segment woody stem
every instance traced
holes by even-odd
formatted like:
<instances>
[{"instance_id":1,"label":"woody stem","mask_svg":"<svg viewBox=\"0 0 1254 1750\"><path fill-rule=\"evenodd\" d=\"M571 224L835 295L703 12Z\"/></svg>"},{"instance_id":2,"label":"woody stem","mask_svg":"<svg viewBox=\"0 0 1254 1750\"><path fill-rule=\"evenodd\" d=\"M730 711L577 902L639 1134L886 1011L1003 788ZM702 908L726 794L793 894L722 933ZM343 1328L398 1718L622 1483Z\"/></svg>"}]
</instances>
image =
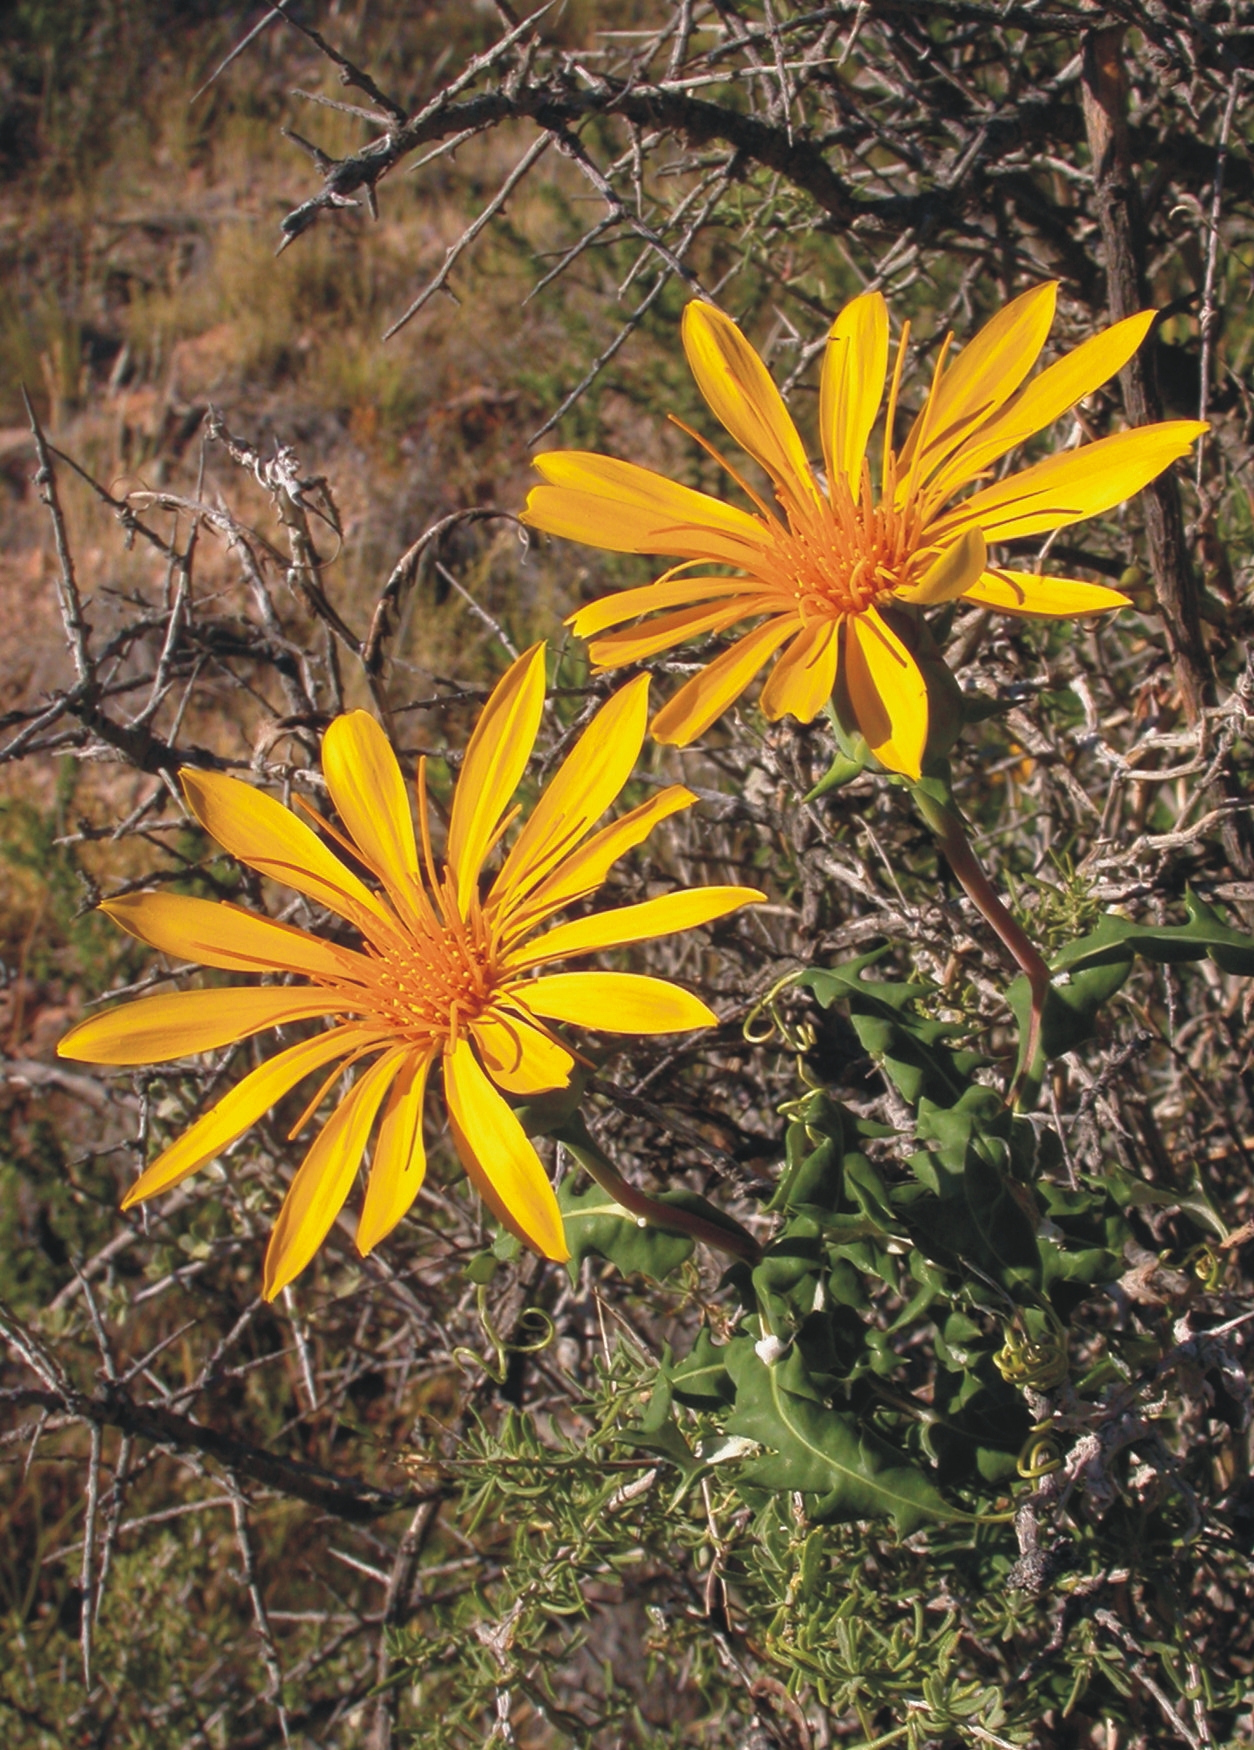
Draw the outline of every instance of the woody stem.
<instances>
[{"instance_id":1,"label":"woody stem","mask_svg":"<svg viewBox=\"0 0 1254 1750\"><path fill-rule=\"evenodd\" d=\"M953 808L934 799L919 787L910 786L916 805L935 837L956 879L1028 980L1031 993L1031 1005L1027 1039L1020 1072L1007 1097L1013 1095L1022 1076L1030 1072L1039 1048L1043 1010L1051 985L1050 972L1040 952L999 897L973 851L960 816Z\"/></svg>"}]
</instances>

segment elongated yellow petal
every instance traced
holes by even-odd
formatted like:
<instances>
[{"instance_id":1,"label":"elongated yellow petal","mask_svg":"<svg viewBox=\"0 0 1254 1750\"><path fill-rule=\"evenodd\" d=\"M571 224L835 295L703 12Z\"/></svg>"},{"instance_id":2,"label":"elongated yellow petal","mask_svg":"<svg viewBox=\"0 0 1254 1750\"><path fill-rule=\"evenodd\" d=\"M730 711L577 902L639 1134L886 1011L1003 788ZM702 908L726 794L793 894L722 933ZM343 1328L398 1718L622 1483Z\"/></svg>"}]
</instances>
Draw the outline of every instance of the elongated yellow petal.
<instances>
[{"instance_id":1,"label":"elongated yellow petal","mask_svg":"<svg viewBox=\"0 0 1254 1750\"><path fill-rule=\"evenodd\" d=\"M380 1124L355 1241L361 1255L368 1255L394 1228L410 1208L425 1178L426 1160L422 1126L424 1102L429 1070L434 1057L430 1054L412 1054L405 1059L390 1092Z\"/></svg>"},{"instance_id":2,"label":"elongated yellow petal","mask_svg":"<svg viewBox=\"0 0 1254 1750\"><path fill-rule=\"evenodd\" d=\"M913 656L874 608L847 620L846 664L849 695L860 728L876 757L887 767L917 781L921 775L921 763L928 732L928 699L925 683Z\"/></svg>"},{"instance_id":3,"label":"elongated yellow petal","mask_svg":"<svg viewBox=\"0 0 1254 1750\"><path fill-rule=\"evenodd\" d=\"M558 926L507 958L509 971L607 948L617 947L696 927L750 904L763 902L766 896L754 888L728 886L712 886L670 893L638 904L608 910ZM529 1001L530 984L520 987L520 1000Z\"/></svg>"},{"instance_id":4,"label":"elongated yellow petal","mask_svg":"<svg viewBox=\"0 0 1254 1750\"><path fill-rule=\"evenodd\" d=\"M229 776L184 767L178 775L190 809L203 828L232 855L259 872L306 895L360 927L371 916L391 925L393 921L387 909L302 820L273 798Z\"/></svg>"},{"instance_id":5,"label":"elongated yellow petal","mask_svg":"<svg viewBox=\"0 0 1254 1750\"><path fill-rule=\"evenodd\" d=\"M1101 513L1131 497L1173 462L1187 453L1198 436L1209 428L1205 421L1172 421L1125 431L1068 452L1055 455L972 496L928 529L929 540L944 539L964 528L980 527L988 544L1051 531Z\"/></svg>"},{"instance_id":6,"label":"elongated yellow petal","mask_svg":"<svg viewBox=\"0 0 1254 1750\"><path fill-rule=\"evenodd\" d=\"M830 330L822 371L820 393L820 425L829 486L841 474L849 480L856 499L866 449L884 391L888 360L889 330L887 306L881 293L873 291L854 300L839 313Z\"/></svg>"},{"instance_id":7,"label":"elongated yellow petal","mask_svg":"<svg viewBox=\"0 0 1254 1750\"><path fill-rule=\"evenodd\" d=\"M723 602L714 606L698 605L653 618L637 626L617 631L596 639L589 645L589 655L596 668L611 668L641 661L697 636L720 632L742 620L752 618L779 606L776 596L738 596L730 604Z\"/></svg>"},{"instance_id":8,"label":"elongated yellow petal","mask_svg":"<svg viewBox=\"0 0 1254 1750\"><path fill-rule=\"evenodd\" d=\"M335 1028L289 1047L253 1070L171 1144L147 1168L122 1199L123 1210L170 1189L218 1156L309 1074L367 1044L373 1035L363 1028L348 1026Z\"/></svg>"},{"instance_id":9,"label":"elongated yellow petal","mask_svg":"<svg viewBox=\"0 0 1254 1750\"><path fill-rule=\"evenodd\" d=\"M812 722L831 697L837 671L839 642L837 621L813 622L797 634L776 660L762 691L759 705L769 720L776 721L787 713L804 723Z\"/></svg>"},{"instance_id":10,"label":"elongated yellow petal","mask_svg":"<svg viewBox=\"0 0 1254 1750\"><path fill-rule=\"evenodd\" d=\"M580 638L590 638L603 631L655 610L712 601L719 598L750 594L756 587L753 580L742 577L692 577L686 574L681 576L668 576L654 583L604 597L578 610L565 621Z\"/></svg>"},{"instance_id":11,"label":"elongated yellow petal","mask_svg":"<svg viewBox=\"0 0 1254 1750\"><path fill-rule=\"evenodd\" d=\"M282 1024L343 1012L351 1006L341 991L287 986L195 990L147 996L79 1022L58 1043L58 1055L76 1061L120 1066L159 1063L212 1050Z\"/></svg>"},{"instance_id":12,"label":"elongated yellow petal","mask_svg":"<svg viewBox=\"0 0 1254 1750\"><path fill-rule=\"evenodd\" d=\"M467 1038L444 1057L444 1088L455 1144L470 1179L494 1213L527 1244L553 1261L564 1262L569 1255L556 1198L535 1151L516 1116L482 1071Z\"/></svg>"},{"instance_id":13,"label":"elongated yellow petal","mask_svg":"<svg viewBox=\"0 0 1254 1750\"><path fill-rule=\"evenodd\" d=\"M525 906L526 917L534 922L595 891L602 884L614 862L643 841L659 823L696 802L694 793L682 786L670 786L591 837L584 846L562 862L530 896ZM519 934L524 921L516 916L511 921L511 934Z\"/></svg>"},{"instance_id":14,"label":"elongated yellow petal","mask_svg":"<svg viewBox=\"0 0 1254 1750\"><path fill-rule=\"evenodd\" d=\"M820 496L800 436L768 371L735 322L708 303L693 300L684 309L681 335L690 367L707 404L743 450L753 457L796 503L803 504Z\"/></svg>"},{"instance_id":15,"label":"elongated yellow petal","mask_svg":"<svg viewBox=\"0 0 1254 1750\"><path fill-rule=\"evenodd\" d=\"M657 741L683 747L698 737L736 701L774 651L799 629L799 617L790 613L770 620L742 638L686 683L654 717L650 730Z\"/></svg>"},{"instance_id":16,"label":"elongated yellow petal","mask_svg":"<svg viewBox=\"0 0 1254 1750\"><path fill-rule=\"evenodd\" d=\"M359 710L339 715L327 729L322 742L322 768L334 806L367 865L375 871L398 910L411 918L414 914L414 893L419 867L415 836L406 787L396 757L381 727L367 712Z\"/></svg>"},{"instance_id":17,"label":"elongated yellow petal","mask_svg":"<svg viewBox=\"0 0 1254 1750\"><path fill-rule=\"evenodd\" d=\"M1104 612L1131 605L1130 598L1115 589L1084 581L998 569L984 572L965 594L965 600L1005 613L1030 616L1071 617L1096 612Z\"/></svg>"},{"instance_id":18,"label":"elongated yellow petal","mask_svg":"<svg viewBox=\"0 0 1254 1750\"><path fill-rule=\"evenodd\" d=\"M927 605L952 600L963 594L983 573L987 557L986 545L981 529L968 529L933 562L916 586L900 592L900 599L914 604Z\"/></svg>"},{"instance_id":19,"label":"elongated yellow petal","mask_svg":"<svg viewBox=\"0 0 1254 1750\"><path fill-rule=\"evenodd\" d=\"M929 500L938 504L1016 446L1047 427L1122 369L1141 345L1157 314L1149 309L1124 320L1092 337L1048 367L1029 383L992 419L980 425L936 474L929 489Z\"/></svg>"},{"instance_id":20,"label":"elongated yellow petal","mask_svg":"<svg viewBox=\"0 0 1254 1750\"><path fill-rule=\"evenodd\" d=\"M332 979L342 976L364 957L283 923L261 917L232 905L151 890L104 901L99 908L130 935L176 958L227 970L253 972L279 970Z\"/></svg>"},{"instance_id":21,"label":"elongated yellow petal","mask_svg":"<svg viewBox=\"0 0 1254 1750\"><path fill-rule=\"evenodd\" d=\"M977 334L946 372L916 420L899 459L898 480L902 482L914 467L918 445L924 445L918 457L918 477L923 480L979 426L1008 401L1029 373L1048 336L1056 304L1057 284L1049 282L1030 289L1002 308Z\"/></svg>"},{"instance_id":22,"label":"elongated yellow petal","mask_svg":"<svg viewBox=\"0 0 1254 1750\"><path fill-rule=\"evenodd\" d=\"M448 831L447 856L457 884L458 901L464 916L471 896L476 890L481 865L504 811L523 774L538 732L545 696L545 647L543 643L533 646L513 663L492 693L479 718L464 757L455 792Z\"/></svg>"},{"instance_id":23,"label":"elongated yellow petal","mask_svg":"<svg viewBox=\"0 0 1254 1750\"><path fill-rule=\"evenodd\" d=\"M566 1086L574 1065L574 1056L518 1014L499 1008L471 1024L471 1033L485 1069L498 1086L510 1094L525 1096Z\"/></svg>"},{"instance_id":24,"label":"elongated yellow petal","mask_svg":"<svg viewBox=\"0 0 1254 1750\"><path fill-rule=\"evenodd\" d=\"M348 1196L381 1103L406 1058L405 1050L390 1050L361 1075L322 1128L292 1180L269 1243L263 1269L263 1297L270 1302L307 1266L325 1237Z\"/></svg>"},{"instance_id":25,"label":"elongated yellow petal","mask_svg":"<svg viewBox=\"0 0 1254 1750\"><path fill-rule=\"evenodd\" d=\"M526 985L527 1007L544 1018L606 1032L656 1034L685 1031L717 1024L717 1018L704 1002L673 984L650 976L616 972L589 971L546 975Z\"/></svg>"},{"instance_id":26,"label":"elongated yellow petal","mask_svg":"<svg viewBox=\"0 0 1254 1750\"><path fill-rule=\"evenodd\" d=\"M605 550L722 561L737 566L750 566L770 538L765 524L744 511L632 463L587 452L545 452L532 462L548 484L532 489L522 519L528 526Z\"/></svg>"},{"instance_id":27,"label":"elongated yellow petal","mask_svg":"<svg viewBox=\"0 0 1254 1750\"><path fill-rule=\"evenodd\" d=\"M548 875L561 857L571 853L620 792L631 773L644 740L647 722L649 678L641 675L616 692L598 712L546 788L507 857L489 895L488 907L499 911L504 923L526 894Z\"/></svg>"}]
</instances>

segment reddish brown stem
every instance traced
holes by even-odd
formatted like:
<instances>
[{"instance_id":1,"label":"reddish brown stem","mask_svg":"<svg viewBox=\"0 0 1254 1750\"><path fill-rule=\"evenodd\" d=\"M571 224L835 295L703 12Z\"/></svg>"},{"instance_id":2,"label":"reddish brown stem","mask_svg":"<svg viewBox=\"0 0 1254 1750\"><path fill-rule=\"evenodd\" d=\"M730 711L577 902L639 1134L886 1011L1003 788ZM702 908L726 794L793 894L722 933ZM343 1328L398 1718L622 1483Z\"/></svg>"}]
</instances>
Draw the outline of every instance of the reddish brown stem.
<instances>
[{"instance_id":1,"label":"reddish brown stem","mask_svg":"<svg viewBox=\"0 0 1254 1750\"><path fill-rule=\"evenodd\" d=\"M1029 982L1032 998L1026 1046L1021 1058L1021 1067L1006 1097L1012 1098L1023 1075L1028 1072L1036 1057L1040 1039L1042 1017L1051 982L1050 972L1039 950L1001 900L972 850L959 814L912 785L912 794L957 880Z\"/></svg>"},{"instance_id":2,"label":"reddish brown stem","mask_svg":"<svg viewBox=\"0 0 1254 1750\"><path fill-rule=\"evenodd\" d=\"M664 1202L650 1196L625 1180L596 1146L577 1114L576 1121L552 1133L573 1154L585 1171L618 1203L639 1221L669 1232L678 1232L728 1255L756 1265L761 1256L761 1248L751 1234L731 1221L725 1226L675 1204Z\"/></svg>"}]
</instances>

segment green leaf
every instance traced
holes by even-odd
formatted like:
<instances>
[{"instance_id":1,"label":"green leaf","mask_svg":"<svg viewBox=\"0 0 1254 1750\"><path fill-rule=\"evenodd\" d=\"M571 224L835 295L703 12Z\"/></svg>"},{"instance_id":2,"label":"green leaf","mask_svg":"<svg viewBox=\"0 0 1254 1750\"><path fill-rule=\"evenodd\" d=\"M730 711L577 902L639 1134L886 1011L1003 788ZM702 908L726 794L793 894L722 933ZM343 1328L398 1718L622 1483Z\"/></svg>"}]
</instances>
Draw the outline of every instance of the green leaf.
<instances>
[{"instance_id":1,"label":"green leaf","mask_svg":"<svg viewBox=\"0 0 1254 1750\"><path fill-rule=\"evenodd\" d=\"M923 1523L959 1518L919 1468L858 1424L855 1417L786 1391L779 1368L767 1367L747 1344L733 1360L737 1404L726 1429L756 1441L768 1451L743 1466L745 1481L776 1491L798 1491L817 1498L813 1515L820 1519L892 1518L900 1535L906 1535Z\"/></svg>"},{"instance_id":2,"label":"green leaf","mask_svg":"<svg viewBox=\"0 0 1254 1750\"><path fill-rule=\"evenodd\" d=\"M981 1055L947 1047L947 1041L964 1033L960 1024L926 1019L915 1012L918 1001L936 988L930 984L863 980L862 972L884 956L883 948L831 969L810 969L797 980L798 986L811 989L823 1008L840 999L848 1003L851 1020L864 1048L884 1069L905 1099L913 1105L925 1095L945 1105L955 1103L967 1085L971 1070L983 1061Z\"/></svg>"},{"instance_id":3,"label":"green leaf","mask_svg":"<svg viewBox=\"0 0 1254 1750\"><path fill-rule=\"evenodd\" d=\"M866 1217L884 1231L890 1233L898 1226L882 1178L864 1154L852 1153L845 1160L846 1182L851 1193Z\"/></svg>"},{"instance_id":4,"label":"green leaf","mask_svg":"<svg viewBox=\"0 0 1254 1750\"><path fill-rule=\"evenodd\" d=\"M1032 1194L999 1171L978 1148L973 1146L968 1150L964 1174L965 1196L986 1257L997 1267L989 1272L1006 1286L1017 1285L1039 1286L1041 1266L1036 1237L1036 1224L1026 1210Z\"/></svg>"},{"instance_id":5,"label":"green leaf","mask_svg":"<svg viewBox=\"0 0 1254 1750\"><path fill-rule=\"evenodd\" d=\"M864 991L903 992L903 1002L910 995L906 986L878 985L862 986L861 972L876 964L890 952L891 944L886 945L831 968L810 968L796 978L797 988L807 988L811 990L822 1007L826 1008L839 999L847 999ZM930 988L921 986L919 990Z\"/></svg>"},{"instance_id":6,"label":"green leaf","mask_svg":"<svg viewBox=\"0 0 1254 1750\"><path fill-rule=\"evenodd\" d=\"M1007 988L1006 999L1019 1024L1020 1044L1019 1071L1022 1076L1021 1101L1028 1106L1038 1095L1047 1062L1095 1038L1097 1013L1123 985L1132 970L1133 958L1125 949L1126 959L1111 959L1069 975L1067 984L1052 984L1045 1000L1035 1061L1024 1070L1023 1055L1026 1049L1031 1007L1031 993L1027 978L1020 976Z\"/></svg>"},{"instance_id":7,"label":"green leaf","mask_svg":"<svg viewBox=\"0 0 1254 1750\"><path fill-rule=\"evenodd\" d=\"M702 1326L692 1350L683 1360L669 1368L668 1376L675 1400L694 1409L717 1410L734 1402L735 1390L727 1365L727 1347L715 1344L708 1326Z\"/></svg>"},{"instance_id":8,"label":"green leaf","mask_svg":"<svg viewBox=\"0 0 1254 1750\"><path fill-rule=\"evenodd\" d=\"M975 1084L965 1088L959 1099L950 1106L942 1106L925 1097L919 1100L916 1133L921 1141L937 1143L939 1159L949 1173L960 1176L964 1171L968 1146L975 1135L1006 1136L1010 1130L1010 1115L1001 1097L994 1089Z\"/></svg>"},{"instance_id":9,"label":"green leaf","mask_svg":"<svg viewBox=\"0 0 1254 1750\"><path fill-rule=\"evenodd\" d=\"M1038 1061L1029 1068L1024 1091L1025 1102L1036 1094L1046 1062L1089 1041L1096 1033L1096 1014L1127 979L1136 955L1159 964L1176 964L1209 958L1223 971L1244 976L1254 976L1254 938L1233 929L1212 909L1191 892L1185 895L1189 922L1182 925L1149 925L1110 913L1102 917L1092 931L1063 947L1053 959L1052 971L1066 976L1064 983L1055 979L1044 1007ZM1030 995L1026 979L1019 977L1006 994L1019 1023L1022 1054L1030 1010Z\"/></svg>"},{"instance_id":10,"label":"green leaf","mask_svg":"<svg viewBox=\"0 0 1254 1750\"><path fill-rule=\"evenodd\" d=\"M826 774L805 796L803 800L809 803L848 783L861 774L865 768L866 760L851 758L838 750Z\"/></svg>"},{"instance_id":11,"label":"green leaf","mask_svg":"<svg viewBox=\"0 0 1254 1750\"><path fill-rule=\"evenodd\" d=\"M973 726L1009 712L1016 705L1013 698L1001 699L979 692L971 691L963 693L963 717L965 726Z\"/></svg>"},{"instance_id":12,"label":"green leaf","mask_svg":"<svg viewBox=\"0 0 1254 1750\"><path fill-rule=\"evenodd\" d=\"M628 1428L618 1431L614 1437L618 1443L649 1452L674 1464L685 1478L695 1477L703 1467L702 1462L696 1457L684 1436L674 1421L669 1420L656 1429Z\"/></svg>"},{"instance_id":13,"label":"green leaf","mask_svg":"<svg viewBox=\"0 0 1254 1750\"><path fill-rule=\"evenodd\" d=\"M465 1274L472 1283L482 1286L490 1282L498 1266L498 1260L491 1250L484 1250L473 1255L464 1265Z\"/></svg>"},{"instance_id":14,"label":"green leaf","mask_svg":"<svg viewBox=\"0 0 1254 1750\"><path fill-rule=\"evenodd\" d=\"M971 1465L985 1481L996 1483L1015 1476L1018 1456L1032 1424L1020 1394L994 1374L990 1380L966 1369L959 1373L941 1373L936 1382L932 1401L939 1418L926 1429L925 1445L936 1456L943 1481L967 1481Z\"/></svg>"},{"instance_id":15,"label":"green leaf","mask_svg":"<svg viewBox=\"0 0 1254 1750\"><path fill-rule=\"evenodd\" d=\"M574 1281L584 1258L593 1254L609 1260L625 1275L639 1274L659 1282L690 1257L694 1249L692 1240L684 1235L669 1233L642 1223L593 1182L584 1192L576 1192L574 1177L567 1177L558 1188L557 1196L571 1257L568 1268Z\"/></svg>"},{"instance_id":16,"label":"green leaf","mask_svg":"<svg viewBox=\"0 0 1254 1750\"><path fill-rule=\"evenodd\" d=\"M788 1299L799 1289L805 1312L809 1311L814 1299L814 1286L822 1263L817 1224L803 1217L795 1218L770 1245L752 1272L753 1289L760 1295L772 1293Z\"/></svg>"},{"instance_id":17,"label":"green leaf","mask_svg":"<svg viewBox=\"0 0 1254 1750\"><path fill-rule=\"evenodd\" d=\"M1116 1168L1108 1173L1105 1181L1117 1203L1134 1207L1163 1207L1178 1208L1190 1216L1197 1226L1223 1240L1228 1239L1229 1229L1198 1182L1191 1190L1183 1192L1150 1184Z\"/></svg>"},{"instance_id":18,"label":"green leaf","mask_svg":"<svg viewBox=\"0 0 1254 1750\"><path fill-rule=\"evenodd\" d=\"M823 1135L816 1146L811 1147L811 1126L803 1122L789 1124L786 1136L786 1167L779 1184L767 1207L768 1211L797 1210L813 1205L824 1211L836 1212L841 1205L843 1182L843 1145L841 1139L830 1134Z\"/></svg>"},{"instance_id":19,"label":"green leaf","mask_svg":"<svg viewBox=\"0 0 1254 1750\"><path fill-rule=\"evenodd\" d=\"M1042 1270L1042 1284L1048 1292L1058 1282L1093 1287L1115 1281L1123 1274L1126 1264L1120 1253L1101 1247L1066 1249L1048 1236L1038 1239Z\"/></svg>"},{"instance_id":20,"label":"green leaf","mask_svg":"<svg viewBox=\"0 0 1254 1750\"><path fill-rule=\"evenodd\" d=\"M1223 970L1246 976L1254 974L1254 937L1238 932L1226 924L1217 912L1189 891L1185 900L1189 923L1182 925L1150 925L1107 913L1091 933L1065 946L1055 958L1054 965L1059 969L1078 970L1136 954L1160 964L1176 964L1211 957Z\"/></svg>"}]
</instances>

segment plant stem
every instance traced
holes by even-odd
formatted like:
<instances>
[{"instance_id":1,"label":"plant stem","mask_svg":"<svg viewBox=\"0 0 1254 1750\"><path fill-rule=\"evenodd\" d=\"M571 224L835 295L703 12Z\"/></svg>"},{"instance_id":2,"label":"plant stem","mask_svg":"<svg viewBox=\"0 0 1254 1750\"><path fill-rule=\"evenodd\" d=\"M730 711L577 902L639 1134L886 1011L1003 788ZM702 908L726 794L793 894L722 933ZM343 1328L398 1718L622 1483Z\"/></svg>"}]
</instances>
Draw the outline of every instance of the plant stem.
<instances>
[{"instance_id":1,"label":"plant stem","mask_svg":"<svg viewBox=\"0 0 1254 1750\"><path fill-rule=\"evenodd\" d=\"M963 822L954 808L937 800L918 786L909 786L918 809L934 835L956 879L1028 980L1032 998L1026 1046L1019 1071L1006 1097L1012 1099L1023 1076L1031 1071L1040 1043L1042 1012L1051 987L1051 975L1042 955L997 894L972 849Z\"/></svg>"},{"instance_id":2,"label":"plant stem","mask_svg":"<svg viewBox=\"0 0 1254 1750\"><path fill-rule=\"evenodd\" d=\"M761 1257L761 1248L751 1234L728 1217L716 1222L695 1212L648 1195L624 1179L595 1144L580 1116L577 1112L574 1119L552 1133L575 1157L590 1177L618 1203L640 1221L664 1230L681 1233L712 1248L755 1265Z\"/></svg>"}]
</instances>

